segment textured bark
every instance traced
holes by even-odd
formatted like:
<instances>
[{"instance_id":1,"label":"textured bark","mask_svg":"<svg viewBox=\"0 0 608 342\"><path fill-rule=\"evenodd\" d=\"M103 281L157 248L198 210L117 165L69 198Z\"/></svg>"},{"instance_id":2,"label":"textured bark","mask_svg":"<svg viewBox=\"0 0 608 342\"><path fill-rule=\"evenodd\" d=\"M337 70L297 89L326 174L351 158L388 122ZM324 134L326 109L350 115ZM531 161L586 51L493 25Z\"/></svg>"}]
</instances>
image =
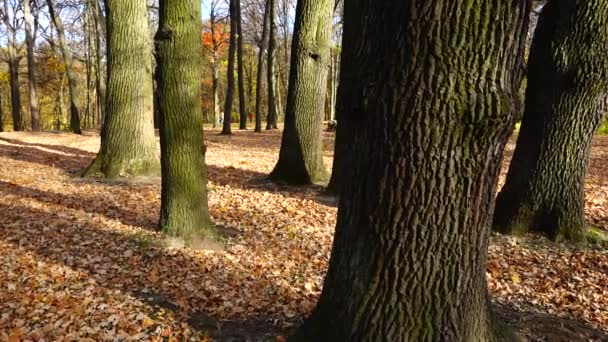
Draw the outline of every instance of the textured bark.
<instances>
[{"instance_id":1,"label":"textured bark","mask_svg":"<svg viewBox=\"0 0 608 342\"><path fill-rule=\"evenodd\" d=\"M159 28L155 37L156 45L156 54L159 67L158 81L160 98L161 122L161 143L162 179L160 227L168 235L183 237L187 241L216 236L209 214L207 198L207 183L203 129L203 117L201 107L201 93L200 80L202 76L201 43L200 34L202 30L200 2L188 0L161 0L159 4Z\"/></svg>"},{"instance_id":2,"label":"textured bark","mask_svg":"<svg viewBox=\"0 0 608 342\"><path fill-rule=\"evenodd\" d=\"M102 133L102 141L100 150L96 158L84 174L88 175L99 172L110 178L157 174L160 168L154 128L152 62L150 55L152 48L148 27L147 8L145 3L140 1L128 2L120 0L108 0L107 24L108 44L108 62L107 111Z\"/></svg>"},{"instance_id":3,"label":"textured bark","mask_svg":"<svg viewBox=\"0 0 608 342\"><path fill-rule=\"evenodd\" d=\"M269 24L270 0L266 0L265 3L264 15L261 39L259 45L256 84L256 94L255 117L255 132L262 132L262 102L264 66L264 54L267 48L268 44Z\"/></svg>"},{"instance_id":4,"label":"textured bark","mask_svg":"<svg viewBox=\"0 0 608 342\"><path fill-rule=\"evenodd\" d=\"M306 341L491 341L500 339L488 307L485 272L491 209L504 147L513 126L522 74L523 54L529 6L528 0L514 1L475 0L462 7L450 0L396 0L392 1L354 0L345 2L344 52L339 100L340 120L349 122L352 132L352 176L345 181L339 208L333 248L325 283L316 310L291 339Z\"/></svg>"},{"instance_id":5,"label":"textured bark","mask_svg":"<svg viewBox=\"0 0 608 342\"><path fill-rule=\"evenodd\" d=\"M237 57L239 101L239 129L247 129L247 115L245 91L244 73L243 48L242 16L241 13L241 0L234 0L235 4L236 19L237 31Z\"/></svg>"},{"instance_id":6,"label":"textured bark","mask_svg":"<svg viewBox=\"0 0 608 342\"><path fill-rule=\"evenodd\" d=\"M230 16L230 31L229 52L227 68L227 88L225 98L223 128L221 134L226 135L232 134L231 127L233 103L234 102L235 80L234 76L236 51L237 45L237 29L236 6L235 2L240 0L229 0L230 2L229 10Z\"/></svg>"},{"instance_id":7,"label":"textured bark","mask_svg":"<svg viewBox=\"0 0 608 342\"><path fill-rule=\"evenodd\" d=\"M72 55L66 40L64 30L63 23L59 15L56 11L52 0L46 0L47 5L51 19L57 31L65 67L68 83L70 102L70 128L74 133L81 134L81 127L79 111L77 105L77 101L79 96L76 75L73 68L73 64Z\"/></svg>"},{"instance_id":8,"label":"textured bark","mask_svg":"<svg viewBox=\"0 0 608 342\"><path fill-rule=\"evenodd\" d=\"M602 0L582 1L551 0L542 11L534 37L529 60L528 87L526 93L526 104L520 133L505 185L498 196L494 219L494 229L504 233L523 234L530 230L544 232L550 237L578 241L585 240L584 197L584 182L593 137L608 110L608 60L605 55L608 48L608 3Z\"/></svg>"},{"instance_id":9,"label":"textured bark","mask_svg":"<svg viewBox=\"0 0 608 342\"><path fill-rule=\"evenodd\" d=\"M322 124L326 94L328 67L330 60L330 44L332 21L333 0L300 0L297 5L295 26L291 53L292 57L284 128L278 162L270 175L271 179L296 185L301 184L309 184L325 180L327 175L323 162Z\"/></svg>"},{"instance_id":10,"label":"textured bark","mask_svg":"<svg viewBox=\"0 0 608 342\"><path fill-rule=\"evenodd\" d=\"M40 123L39 106L37 92L36 69L34 50L35 43L34 38L34 20L31 11L30 0L23 0L22 2L24 14L26 41L27 54L28 74L29 104L30 108L32 131L40 131Z\"/></svg>"},{"instance_id":11,"label":"textured bark","mask_svg":"<svg viewBox=\"0 0 608 342\"><path fill-rule=\"evenodd\" d=\"M268 109L266 124L266 130L277 129L276 91L276 87L275 82L276 82L274 66L276 46L276 14L277 0L268 0L269 4L268 11L268 21L269 29L267 59L267 69Z\"/></svg>"}]
</instances>

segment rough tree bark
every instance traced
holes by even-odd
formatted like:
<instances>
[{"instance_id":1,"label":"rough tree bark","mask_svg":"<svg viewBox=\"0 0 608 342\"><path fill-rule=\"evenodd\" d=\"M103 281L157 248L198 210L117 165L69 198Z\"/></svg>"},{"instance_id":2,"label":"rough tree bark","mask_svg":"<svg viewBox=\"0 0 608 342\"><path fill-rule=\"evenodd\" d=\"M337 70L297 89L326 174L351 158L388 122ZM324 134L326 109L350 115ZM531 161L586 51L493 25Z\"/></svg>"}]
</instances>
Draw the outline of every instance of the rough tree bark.
<instances>
[{"instance_id":1,"label":"rough tree bark","mask_svg":"<svg viewBox=\"0 0 608 342\"><path fill-rule=\"evenodd\" d=\"M291 66L284 128L278 162L270 175L271 179L295 185L310 184L321 181L326 180L327 174L323 161L323 153L322 125L327 84L328 65L330 61L330 45L332 21L333 0L300 0L297 5L294 32L291 55Z\"/></svg>"},{"instance_id":2,"label":"rough tree bark","mask_svg":"<svg viewBox=\"0 0 608 342\"><path fill-rule=\"evenodd\" d=\"M232 134L231 127L233 103L234 102L235 80L234 76L236 51L237 45L237 19L236 6L235 2L240 0L229 0L230 31L229 54L227 68L227 88L225 98L223 128L221 134L224 135L228 135Z\"/></svg>"},{"instance_id":3,"label":"rough tree bark","mask_svg":"<svg viewBox=\"0 0 608 342\"><path fill-rule=\"evenodd\" d=\"M323 290L316 309L291 340L300 341L494 341L501 337L489 310L485 276L490 217L503 149L513 125L522 73L523 56L529 6L529 0L509 1L477 0L460 7L451 0L353 0L345 2L344 52L340 98L341 120L349 122L352 129L353 173L345 182L340 203L333 249Z\"/></svg>"},{"instance_id":4,"label":"rough tree bark","mask_svg":"<svg viewBox=\"0 0 608 342\"><path fill-rule=\"evenodd\" d=\"M108 11L106 15L108 40L108 54L107 111L102 131L101 148L96 158L85 172L85 176L99 172L109 178L158 174L160 166L154 128L152 61L150 55L152 48L148 26L147 9L146 3L141 1L127 2L120 0L107 0Z\"/></svg>"},{"instance_id":5,"label":"rough tree bark","mask_svg":"<svg viewBox=\"0 0 608 342\"><path fill-rule=\"evenodd\" d=\"M70 128L74 133L81 134L81 127L79 111L77 105L77 101L79 96L76 75L74 71L72 55L66 39L62 20L56 11L52 0L46 0L47 6L54 26L57 31L66 72L68 83L70 102Z\"/></svg>"},{"instance_id":6,"label":"rough tree bark","mask_svg":"<svg viewBox=\"0 0 608 342\"><path fill-rule=\"evenodd\" d=\"M276 87L275 82L276 82L274 66L275 64L275 54L277 42L276 41L276 16L277 0L268 0L269 4L268 11L268 23L269 27L268 40L267 63L267 82L268 108L266 128L268 130L277 128L276 91Z\"/></svg>"},{"instance_id":7,"label":"rough tree bark","mask_svg":"<svg viewBox=\"0 0 608 342\"><path fill-rule=\"evenodd\" d=\"M270 0L266 0L265 4L262 33L261 39L259 44L258 57L257 73L256 82L256 94L255 117L255 132L262 132L262 99L264 63L264 54L267 48L268 43L269 25L268 26L269 16Z\"/></svg>"},{"instance_id":8,"label":"rough tree bark","mask_svg":"<svg viewBox=\"0 0 608 342\"><path fill-rule=\"evenodd\" d=\"M207 199L207 183L203 129L200 80L202 76L201 43L200 34L202 30L200 1L187 0L159 0L159 29L155 36L157 62L159 63L158 81L160 100L160 122L162 174L161 209L160 228L169 235L178 236L189 242L215 236L215 231L210 218Z\"/></svg>"},{"instance_id":9,"label":"rough tree bark","mask_svg":"<svg viewBox=\"0 0 608 342\"><path fill-rule=\"evenodd\" d=\"M608 3L601 0L552 0L542 10L530 52L528 82L523 120L517 144L504 187L498 195L494 217L494 228L502 233L523 234L530 230L542 232L553 238L562 238L573 241L583 241L586 236L584 213L584 181L593 138L608 109L608 60L605 55L608 44Z\"/></svg>"},{"instance_id":10,"label":"rough tree bark","mask_svg":"<svg viewBox=\"0 0 608 342\"><path fill-rule=\"evenodd\" d=\"M24 15L27 54L28 76L29 104L30 108L32 131L40 131L40 120L39 107L37 91L36 68L34 50L35 45L34 20L32 14L30 3L30 0L23 0L22 3Z\"/></svg>"},{"instance_id":11,"label":"rough tree bark","mask_svg":"<svg viewBox=\"0 0 608 342\"><path fill-rule=\"evenodd\" d=\"M241 11L241 0L234 0L235 4L236 19L237 31L237 58L238 80L239 102L239 129L243 130L247 128L247 115L245 91L244 73L243 48L242 16Z\"/></svg>"}]
</instances>

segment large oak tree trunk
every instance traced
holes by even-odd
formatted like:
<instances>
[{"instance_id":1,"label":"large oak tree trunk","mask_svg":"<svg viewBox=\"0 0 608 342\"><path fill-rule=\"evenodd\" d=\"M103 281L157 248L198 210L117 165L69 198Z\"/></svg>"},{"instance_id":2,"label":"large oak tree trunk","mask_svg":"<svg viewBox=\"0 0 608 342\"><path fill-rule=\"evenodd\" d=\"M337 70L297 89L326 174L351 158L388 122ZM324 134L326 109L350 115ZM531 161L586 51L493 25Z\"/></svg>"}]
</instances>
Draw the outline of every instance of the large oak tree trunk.
<instances>
[{"instance_id":1,"label":"large oak tree trunk","mask_svg":"<svg viewBox=\"0 0 608 342\"><path fill-rule=\"evenodd\" d=\"M23 0L23 6L25 26L27 55L28 75L29 107L30 106L31 121L32 131L40 131L40 121L39 106L37 92L36 69L34 50L35 45L34 30L34 21L31 10L30 0Z\"/></svg>"},{"instance_id":2,"label":"large oak tree trunk","mask_svg":"<svg viewBox=\"0 0 608 342\"><path fill-rule=\"evenodd\" d=\"M157 174L160 168L154 128L154 107L151 51L152 47L148 27L147 8L145 2L138 1L130 2L119 0L108 0L107 26L108 42L108 58L107 111L103 127L101 148L97 156L85 174L100 172L109 178Z\"/></svg>"},{"instance_id":3,"label":"large oak tree trunk","mask_svg":"<svg viewBox=\"0 0 608 342\"><path fill-rule=\"evenodd\" d=\"M341 122L348 121L352 131L352 176L345 181L339 208L333 249L324 287L317 308L292 339L307 341L492 341L498 338L488 306L485 273L491 211L503 149L512 128L518 105L529 4L528 0L510 1L478 0L467 6L459 6L451 0L353 0L345 2L343 73L339 93Z\"/></svg>"},{"instance_id":4,"label":"large oak tree trunk","mask_svg":"<svg viewBox=\"0 0 608 342\"><path fill-rule=\"evenodd\" d=\"M74 71L72 55L66 39L62 20L54 7L53 0L46 0L47 5L51 19L57 31L67 76L70 101L70 128L74 133L81 134L81 127L79 111L77 105L77 101L79 96L76 75Z\"/></svg>"},{"instance_id":5,"label":"large oak tree trunk","mask_svg":"<svg viewBox=\"0 0 608 342\"><path fill-rule=\"evenodd\" d=\"M227 88L225 98L223 128L221 134L226 135L232 134L231 127L233 103L234 102L235 80L234 76L238 29L237 26L237 19L236 6L235 2L241 0L229 0L230 4L229 6L230 18L230 33L227 72Z\"/></svg>"},{"instance_id":6,"label":"large oak tree trunk","mask_svg":"<svg viewBox=\"0 0 608 342\"><path fill-rule=\"evenodd\" d=\"M201 43L200 34L202 30L200 2L188 0L161 0L159 8L159 28L155 37L158 66L158 83L160 98L160 120L162 179L160 227L168 235L183 237L188 241L216 236L209 214L207 196L207 182L201 101L201 92L200 81L202 77Z\"/></svg>"},{"instance_id":7,"label":"large oak tree trunk","mask_svg":"<svg viewBox=\"0 0 608 342\"><path fill-rule=\"evenodd\" d=\"M324 180L327 176L323 160L322 124L326 94L328 67L330 60L330 44L332 21L333 0L300 0L297 5L296 12L296 18L291 56L291 66L284 128L278 162L270 175L271 179L292 184L309 184Z\"/></svg>"},{"instance_id":8,"label":"large oak tree trunk","mask_svg":"<svg viewBox=\"0 0 608 342\"><path fill-rule=\"evenodd\" d=\"M526 104L520 133L505 185L498 196L494 220L494 229L504 233L523 234L530 230L543 232L553 238L581 241L585 239L584 198L584 181L593 137L608 109L608 59L605 52L608 47L608 2L601 0L551 0L544 8L540 17L533 41L529 61L528 87L526 93Z\"/></svg>"}]
</instances>

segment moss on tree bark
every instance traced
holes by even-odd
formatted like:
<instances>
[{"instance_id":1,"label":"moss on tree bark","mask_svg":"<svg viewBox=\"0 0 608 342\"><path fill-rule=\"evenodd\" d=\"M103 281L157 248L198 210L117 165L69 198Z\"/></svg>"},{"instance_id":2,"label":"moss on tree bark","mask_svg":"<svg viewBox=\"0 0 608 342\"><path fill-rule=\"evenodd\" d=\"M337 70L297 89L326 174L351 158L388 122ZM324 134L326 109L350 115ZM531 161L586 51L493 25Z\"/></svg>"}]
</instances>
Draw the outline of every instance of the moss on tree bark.
<instances>
[{"instance_id":1,"label":"moss on tree bark","mask_svg":"<svg viewBox=\"0 0 608 342\"><path fill-rule=\"evenodd\" d=\"M327 174L323 161L322 121L326 94L327 77L330 54L330 40L331 36L333 1L329 0L312 1L308 0L300 0L296 9L296 19L291 53L292 57L284 128L278 162L270 175L270 179L296 185L313 183L326 180Z\"/></svg>"},{"instance_id":2,"label":"moss on tree bark","mask_svg":"<svg viewBox=\"0 0 608 342\"><path fill-rule=\"evenodd\" d=\"M105 119L102 132L101 147L97 157L85 172L85 176L100 172L107 178L128 176L157 175L160 170L160 164L154 129L154 107L151 51L152 47L148 27L147 8L145 2L127 2L119 0L107 0L108 63L107 100Z\"/></svg>"},{"instance_id":3,"label":"moss on tree bark","mask_svg":"<svg viewBox=\"0 0 608 342\"><path fill-rule=\"evenodd\" d=\"M340 92L340 124L346 120L352 132L350 142L352 155L350 177L344 180L332 253L324 286L316 309L291 339L295 341L493 341L501 338L488 307L485 273L490 217L503 149L514 122L521 79L529 0L509 1L479 0L456 4L450 0L396 0L392 1L355 0L345 2L342 78Z\"/></svg>"},{"instance_id":4,"label":"moss on tree bark","mask_svg":"<svg viewBox=\"0 0 608 342\"><path fill-rule=\"evenodd\" d=\"M499 232L513 234L524 234L530 231L542 232L553 238L580 241L585 240L584 198L584 181L593 138L608 109L608 59L605 52L608 47L608 3L600 0L585 1L552 0L543 8L530 51L528 83L524 116L516 147L505 184L497 198L493 227Z\"/></svg>"},{"instance_id":5,"label":"moss on tree bark","mask_svg":"<svg viewBox=\"0 0 608 342\"><path fill-rule=\"evenodd\" d=\"M181 237L190 242L199 239L213 238L216 234L209 215L207 196L207 182L203 128L203 117L201 107L201 95L200 80L202 76L201 45L200 33L202 29L200 2L187 0L161 0L159 8L160 23L155 38L158 67L158 83L160 98L161 163L162 169L161 213L160 224L162 230L169 235Z\"/></svg>"}]
</instances>

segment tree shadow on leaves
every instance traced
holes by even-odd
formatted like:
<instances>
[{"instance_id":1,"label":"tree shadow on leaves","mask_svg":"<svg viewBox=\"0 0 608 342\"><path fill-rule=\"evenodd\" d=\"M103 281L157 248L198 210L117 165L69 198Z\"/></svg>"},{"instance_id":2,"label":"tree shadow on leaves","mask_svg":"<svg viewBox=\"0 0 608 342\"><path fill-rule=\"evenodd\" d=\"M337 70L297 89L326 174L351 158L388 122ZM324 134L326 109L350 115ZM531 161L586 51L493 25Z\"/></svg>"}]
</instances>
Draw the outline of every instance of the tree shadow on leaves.
<instances>
[{"instance_id":1,"label":"tree shadow on leaves","mask_svg":"<svg viewBox=\"0 0 608 342\"><path fill-rule=\"evenodd\" d=\"M26 143L12 139L0 138L0 141L9 142L10 144L0 144L0 157L4 157L12 159L60 169L68 173L76 173L80 171L90 163L95 154L78 149L54 145L36 144ZM44 149L52 149L57 152L51 152Z\"/></svg>"},{"instance_id":2,"label":"tree shadow on leaves","mask_svg":"<svg viewBox=\"0 0 608 342\"><path fill-rule=\"evenodd\" d=\"M253 265L211 254L195 254L182 249L169 249L155 243L144 242L139 235L110 229L93 220L76 216L71 217L52 212L20 205L0 203L0 239L13 246L12 250L32 252L39 261L64 264L74 270L86 273L89 280L82 280L83 284L66 284L67 288L73 286L76 292L89 287L92 281L100 287L132 296L158 310L171 311L178 321L217 340L226 341L265 340L282 332L267 319L267 311L259 308L248 307L248 303L261 300L268 303L286 303L291 300L278 292L252 293L239 288L245 279L251 281ZM263 289L268 286L279 286L262 276L256 279L255 288ZM243 311L223 316L219 313L223 308L240 306ZM52 304L47 311L60 310Z\"/></svg>"},{"instance_id":3,"label":"tree shadow on leaves","mask_svg":"<svg viewBox=\"0 0 608 342\"><path fill-rule=\"evenodd\" d=\"M495 314L504 322L525 336L528 340L533 341L570 342L608 341L608 332L599 329L579 319L562 317L546 313L547 309L533 307L532 305L525 308L517 308L511 304L493 303L492 308Z\"/></svg>"},{"instance_id":4,"label":"tree shadow on leaves","mask_svg":"<svg viewBox=\"0 0 608 342\"><path fill-rule=\"evenodd\" d=\"M158 209L152 211L150 207L145 211L129 208L129 204L122 200L120 203L116 201L110 196L104 196L96 195L92 192L88 194L80 192L76 195L71 195L42 190L26 187L0 180L0 193L9 194L26 198L30 198L40 202L62 206L68 209L81 210L87 213L101 215L128 225L140 227L149 230L156 230Z\"/></svg>"}]
</instances>

